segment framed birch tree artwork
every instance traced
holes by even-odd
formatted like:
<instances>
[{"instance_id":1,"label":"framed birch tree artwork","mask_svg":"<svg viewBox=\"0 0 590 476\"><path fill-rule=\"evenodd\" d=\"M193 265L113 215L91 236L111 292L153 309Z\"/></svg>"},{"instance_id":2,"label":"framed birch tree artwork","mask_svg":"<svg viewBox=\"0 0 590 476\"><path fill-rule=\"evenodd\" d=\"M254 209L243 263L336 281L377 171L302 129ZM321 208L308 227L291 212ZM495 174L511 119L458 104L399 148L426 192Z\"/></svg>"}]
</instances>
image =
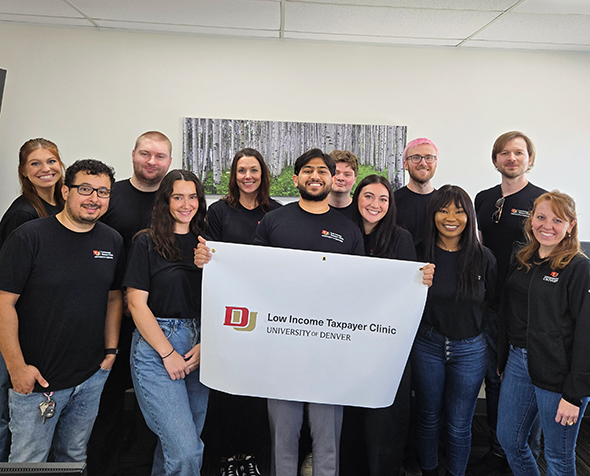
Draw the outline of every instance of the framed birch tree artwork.
<instances>
[{"instance_id":1,"label":"framed birch tree artwork","mask_svg":"<svg viewBox=\"0 0 590 476\"><path fill-rule=\"evenodd\" d=\"M376 173L387 177L395 190L403 185L403 151L406 144L407 126L315 123L201 118L185 118L183 134L183 167L194 172L204 182L206 194L227 195L231 163L236 152L247 147L258 150L264 158L271 173L271 196L299 196L292 180L294 162L302 153L313 148L318 148L329 154L333 149L349 150L359 158L360 165L357 183L365 176Z\"/></svg>"}]
</instances>

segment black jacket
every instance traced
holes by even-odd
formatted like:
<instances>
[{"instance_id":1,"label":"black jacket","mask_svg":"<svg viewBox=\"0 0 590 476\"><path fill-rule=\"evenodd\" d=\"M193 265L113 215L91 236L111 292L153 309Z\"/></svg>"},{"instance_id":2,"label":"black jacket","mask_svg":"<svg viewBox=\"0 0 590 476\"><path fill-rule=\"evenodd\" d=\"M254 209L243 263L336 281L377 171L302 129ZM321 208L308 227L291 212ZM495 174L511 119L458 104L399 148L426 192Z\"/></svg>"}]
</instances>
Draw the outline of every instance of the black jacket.
<instances>
[{"instance_id":1,"label":"black jacket","mask_svg":"<svg viewBox=\"0 0 590 476\"><path fill-rule=\"evenodd\" d=\"M528 292L528 323L527 336L528 370L533 384L543 389L559 393L570 403L580 407L582 397L590 396L590 263L587 257L578 254L564 269L554 273L547 260L535 266L529 272L533 273ZM500 310L500 321L498 351L499 370L503 371L507 360L509 347L505 307L506 292L505 290ZM510 278L516 273L526 273L526 268L517 269L514 267L507 280L505 289L510 286Z\"/></svg>"}]
</instances>

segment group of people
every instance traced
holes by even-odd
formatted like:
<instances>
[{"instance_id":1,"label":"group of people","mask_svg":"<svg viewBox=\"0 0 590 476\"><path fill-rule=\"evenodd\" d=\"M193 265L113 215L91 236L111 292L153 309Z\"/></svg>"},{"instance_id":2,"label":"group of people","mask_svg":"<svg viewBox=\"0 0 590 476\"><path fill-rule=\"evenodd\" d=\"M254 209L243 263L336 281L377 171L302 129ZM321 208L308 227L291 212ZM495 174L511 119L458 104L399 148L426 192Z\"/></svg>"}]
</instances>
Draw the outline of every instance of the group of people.
<instances>
[{"instance_id":1,"label":"group of people","mask_svg":"<svg viewBox=\"0 0 590 476\"><path fill-rule=\"evenodd\" d=\"M571 196L534 187L525 176L535 163L535 148L527 136L515 130L499 136L492 149L492 162L501 175L501 184L477 194L474 204L465 190L453 184L435 189L431 183L439 160L438 148L428 138L413 139L402 155L410 183L395 192L386 178L372 174L357 182L359 159L348 151L308 150L295 161L293 178L300 200L283 206L270 197L270 173L260 152L246 147L232 159L228 195L207 208L202 182L191 172L170 169L172 148L168 137L154 130L139 136L132 152L133 176L115 183L113 169L95 159L78 160L65 170L56 145L45 139L28 140L20 150L19 171L22 193L0 221L0 349L4 361L0 367L0 457L15 462L45 461L52 447L55 461L88 461L90 474L114 474L120 440L124 393L132 385L148 431L139 431L155 475L199 475L203 458L203 428L223 458L222 476L259 476L254 454L269 444L271 476L296 476L299 469L299 442L303 420L307 417L312 440L312 471L315 476L400 474L410 425L412 387L416 398L416 447L423 475L439 475L439 439L444 436L446 474L482 476L510 469L516 475L538 475L539 434L543 432L548 474L575 475L575 442L590 392L590 265L580 250L575 204ZM394 401L388 408L371 409L228 395L207 389L199 379L201 311L202 267L212 259L207 240L425 262L422 281L429 289L422 320ZM470 466L471 426L480 387L485 379L490 452ZM323 240L325 230L338 234L342 240Z\"/></svg>"}]
</instances>

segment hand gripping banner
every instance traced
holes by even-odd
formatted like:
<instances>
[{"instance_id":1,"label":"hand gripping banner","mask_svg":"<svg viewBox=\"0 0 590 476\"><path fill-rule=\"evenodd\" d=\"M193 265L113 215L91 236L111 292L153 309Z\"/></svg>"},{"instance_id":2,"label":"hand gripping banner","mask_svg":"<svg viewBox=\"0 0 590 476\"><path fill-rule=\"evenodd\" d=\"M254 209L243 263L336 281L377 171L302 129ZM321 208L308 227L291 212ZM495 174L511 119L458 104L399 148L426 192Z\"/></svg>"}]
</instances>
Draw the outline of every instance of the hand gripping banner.
<instances>
[{"instance_id":1,"label":"hand gripping banner","mask_svg":"<svg viewBox=\"0 0 590 476\"><path fill-rule=\"evenodd\" d=\"M392 405L423 312L428 288L422 284L421 263L356 256L224 243L210 241L207 245L214 251L212 261L204 266L202 312L201 381L211 388L234 394L297 401L336 404L377 408Z\"/></svg>"}]
</instances>

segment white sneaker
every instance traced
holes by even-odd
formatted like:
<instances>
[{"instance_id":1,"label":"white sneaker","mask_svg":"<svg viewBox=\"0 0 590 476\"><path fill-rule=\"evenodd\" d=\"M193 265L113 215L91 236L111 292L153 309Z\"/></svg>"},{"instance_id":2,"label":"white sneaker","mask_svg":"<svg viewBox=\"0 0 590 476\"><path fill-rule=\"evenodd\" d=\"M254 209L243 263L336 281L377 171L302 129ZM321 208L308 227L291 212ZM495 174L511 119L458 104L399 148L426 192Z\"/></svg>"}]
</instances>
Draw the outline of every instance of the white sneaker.
<instances>
[{"instance_id":1,"label":"white sneaker","mask_svg":"<svg viewBox=\"0 0 590 476\"><path fill-rule=\"evenodd\" d=\"M310 452L306 457L303 462L300 469L300 476L313 476L312 461L312 453Z\"/></svg>"}]
</instances>

